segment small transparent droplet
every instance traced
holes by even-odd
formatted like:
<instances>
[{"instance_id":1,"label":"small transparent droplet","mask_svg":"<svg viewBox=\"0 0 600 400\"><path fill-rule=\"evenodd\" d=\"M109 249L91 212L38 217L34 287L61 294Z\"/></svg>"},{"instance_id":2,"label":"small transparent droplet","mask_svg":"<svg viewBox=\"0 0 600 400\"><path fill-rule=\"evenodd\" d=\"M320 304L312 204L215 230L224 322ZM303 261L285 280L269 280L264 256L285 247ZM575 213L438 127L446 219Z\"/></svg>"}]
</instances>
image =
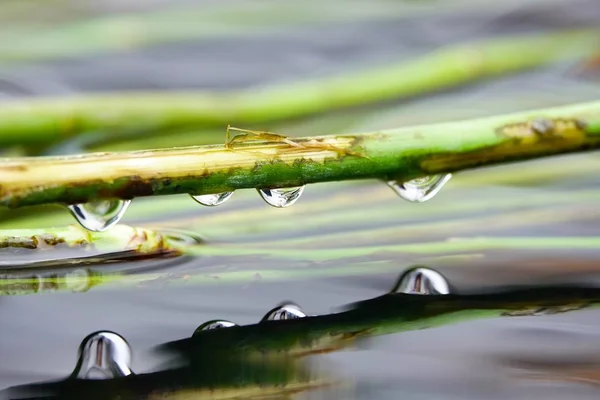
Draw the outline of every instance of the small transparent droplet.
<instances>
[{"instance_id":1,"label":"small transparent droplet","mask_svg":"<svg viewBox=\"0 0 600 400\"><path fill-rule=\"evenodd\" d=\"M131 349L127 342L119 335L113 332L105 331L100 331L87 336L82 342L79 349L79 359L76 367L72 375L76 378L81 379L107 379L126 376L132 374L130 367L131 363Z\"/></svg>"},{"instance_id":2,"label":"small transparent droplet","mask_svg":"<svg viewBox=\"0 0 600 400\"><path fill-rule=\"evenodd\" d=\"M203 331L218 329L227 328L228 328L236 326L238 325L230 321L224 320L212 320L204 323L197 328L194 332L193 336L197 335L198 334Z\"/></svg>"},{"instance_id":3,"label":"small transparent droplet","mask_svg":"<svg viewBox=\"0 0 600 400\"><path fill-rule=\"evenodd\" d=\"M262 321L277 320L284 320L302 318L307 316L300 308L298 305L291 303L285 303L269 311L262 319Z\"/></svg>"},{"instance_id":4,"label":"small transparent droplet","mask_svg":"<svg viewBox=\"0 0 600 400\"><path fill-rule=\"evenodd\" d=\"M195 201L202 205L207 206L217 206L222 204L230 198L233 192L222 192L222 193L203 195L190 195Z\"/></svg>"},{"instance_id":5,"label":"small transparent droplet","mask_svg":"<svg viewBox=\"0 0 600 400\"><path fill-rule=\"evenodd\" d=\"M438 272L429 268L417 267L408 270L401 275L396 285L391 292L396 293L430 295L445 295L450 293L450 286L446 278Z\"/></svg>"},{"instance_id":6,"label":"small transparent droplet","mask_svg":"<svg viewBox=\"0 0 600 400\"><path fill-rule=\"evenodd\" d=\"M281 208L287 207L295 203L299 198L303 192L305 185L300 187L289 188L269 189L257 189L260 195L266 203L274 207Z\"/></svg>"},{"instance_id":7,"label":"small transparent droplet","mask_svg":"<svg viewBox=\"0 0 600 400\"><path fill-rule=\"evenodd\" d=\"M68 207L72 214L81 226L91 231L97 232L101 232L106 230L117 224L124 214L132 200L104 200L102 201L70 205Z\"/></svg>"},{"instance_id":8,"label":"small transparent droplet","mask_svg":"<svg viewBox=\"0 0 600 400\"><path fill-rule=\"evenodd\" d=\"M393 180L387 182L388 186L392 188L401 198L411 202L424 202L434 197L452 176L452 174L445 174L443 175L428 176L404 182Z\"/></svg>"}]
</instances>

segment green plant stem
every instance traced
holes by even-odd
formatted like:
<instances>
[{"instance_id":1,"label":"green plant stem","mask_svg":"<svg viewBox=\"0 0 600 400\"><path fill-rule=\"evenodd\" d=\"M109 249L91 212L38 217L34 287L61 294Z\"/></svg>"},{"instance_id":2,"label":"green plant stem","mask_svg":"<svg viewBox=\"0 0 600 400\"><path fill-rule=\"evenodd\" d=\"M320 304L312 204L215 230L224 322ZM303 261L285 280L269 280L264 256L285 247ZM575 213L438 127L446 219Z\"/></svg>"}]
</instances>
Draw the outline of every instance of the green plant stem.
<instances>
[{"instance_id":1,"label":"green plant stem","mask_svg":"<svg viewBox=\"0 0 600 400\"><path fill-rule=\"evenodd\" d=\"M280 140L236 143L232 149L219 145L117 153L95 153L77 156L55 157L10 158L0 160L0 204L13 208L48 203L76 204L93 200L187 193L194 194L210 194L249 188L275 188L299 186L312 183L362 179L393 179L404 181L426 175L445 173L500 163L538 158L556 154L584 151L600 147L600 101L465 121L402 128L365 134L295 138L296 146Z\"/></svg>"},{"instance_id":2,"label":"green plant stem","mask_svg":"<svg viewBox=\"0 0 600 400\"><path fill-rule=\"evenodd\" d=\"M3 12L0 16L0 60L4 62L16 62L96 55L100 52L115 52L180 41L259 34L266 35L280 32L293 26L310 26L348 22L373 21L395 18L402 24L402 19L431 15L460 13L464 15L472 13L473 18L480 17L483 10L492 16L516 5L534 6L539 10L544 10L549 0L505 1L500 4L486 4L473 0L456 0L452 2L405 2L373 1L366 4L360 1L338 2L344 7L343 11L334 6L325 8L317 1L313 0L296 3L240 3L233 7L229 4L203 4L199 6L169 7L151 11L87 18L85 14L68 16L75 11L68 5L54 4L50 7L61 9L48 15L39 11L49 6L47 2L26 2L22 0L10 5L3 5Z\"/></svg>"},{"instance_id":3,"label":"green plant stem","mask_svg":"<svg viewBox=\"0 0 600 400\"><path fill-rule=\"evenodd\" d=\"M488 77L530 69L560 61L574 59L589 54L596 49L599 41L598 31L580 30L539 35L515 36L444 48L413 60L334 77L278 86L234 92L210 93L206 92L136 93L102 94L97 96L26 100L5 104L0 109L0 146L16 145L47 145L86 132L102 132L107 135L121 136L130 132L168 132L172 129L213 126L262 124L268 121L281 120L380 101L403 98L451 87Z\"/></svg>"},{"instance_id":4,"label":"green plant stem","mask_svg":"<svg viewBox=\"0 0 600 400\"><path fill-rule=\"evenodd\" d=\"M146 255L170 253L180 253L181 248L174 242L169 240L159 233L147 229L130 227L125 225L118 225L106 232L91 232L79 226L73 225L69 227L41 229L26 229L2 230L0 234L0 249L7 248L15 248L50 251L54 246L65 246L71 248L85 249L89 246L93 245L95 251L101 251L107 253L121 251L134 251L140 254Z\"/></svg>"}]
</instances>

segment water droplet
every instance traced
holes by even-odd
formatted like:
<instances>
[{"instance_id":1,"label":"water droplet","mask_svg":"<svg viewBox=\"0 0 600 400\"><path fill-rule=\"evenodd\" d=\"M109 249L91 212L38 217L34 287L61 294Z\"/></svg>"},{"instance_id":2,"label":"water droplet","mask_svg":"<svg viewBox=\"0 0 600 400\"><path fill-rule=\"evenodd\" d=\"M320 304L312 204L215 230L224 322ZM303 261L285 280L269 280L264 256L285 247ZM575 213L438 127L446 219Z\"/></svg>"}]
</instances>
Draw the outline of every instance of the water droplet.
<instances>
[{"instance_id":1,"label":"water droplet","mask_svg":"<svg viewBox=\"0 0 600 400\"><path fill-rule=\"evenodd\" d=\"M234 323L229 321L223 320L211 320L204 323L197 328L194 332L193 336L197 335L198 334L203 331L218 329L227 328L228 328L236 326L238 325Z\"/></svg>"},{"instance_id":2,"label":"water droplet","mask_svg":"<svg viewBox=\"0 0 600 400\"><path fill-rule=\"evenodd\" d=\"M307 316L300 308L298 305L291 303L284 303L271 310L263 317L261 321L276 320L284 320L302 318Z\"/></svg>"},{"instance_id":3,"label":"water droplet","mask_svg":"<svg viewBox=\"0 0 600 400\"><path fill-rule=\"evenodd\" d=\"M202 205L207 206L217 206L222 204L230 198L233 192L222 192L222 193L203 195L190 195L195 201Z\"/></svg>"},{"instance_id":4,"label":"water droplet","mask_svg":"<svg viewBox=\"0 0 600 400\"><path fill-rule=\"evenodd\" d=\"M281 208L287 207L293 204L298 200L301 195L303 191L305 186L290 188L268 189L257 189L260 195L266 203L274 207Z\"/></svg>"},{"instance_id":5,"label":"water droplet","mask_svg":"<svg viewBox=\"0 0 600 400\"><path fill-rule=\"evenodd\" d=\"M104 200L101 201L70 205L68 207L75 219L85 228L91 231L98 232L104 231L112 227L121 219L132 200Z\"/></svg>"},{"instance_id":6,"label":"water droplet","mask_svg":"<svg viewBox=\"0 0 600 400\"><path fill-rule=\"evenodd\" d=\"M392 292L393 293L415 294L430 295L445 295L450 293L450 286L446 278L438 272L429 268L419 267L415 267L404 272L400 277Z\"/></svg>"},{"instance_id":7,"label":"water droplet","mask_svg":"<svg viewBox=\"0 0 600 400\"><path fill-rule=\"evenodd\" d=\"M392 188L399 196L408 201L413 202L424 202L434 197L452 176L452 174L428 176L404 182L393 180L387 182L388 186Z\"/></svg>"},{"instance_id":8,"label":"water droplet","mask_svg":"<svg viewBox=\"0 0 600 400\"><path fill-rule=\"evenodd\" d=\"M84 339L80 345L78 362L72 376L79 379L107 379L126 376L132 374L130 367L131 363L131 349L127 342L119 335L113 332L105 331L100 331L91 334Z\"/></svg>"}]
</instances>

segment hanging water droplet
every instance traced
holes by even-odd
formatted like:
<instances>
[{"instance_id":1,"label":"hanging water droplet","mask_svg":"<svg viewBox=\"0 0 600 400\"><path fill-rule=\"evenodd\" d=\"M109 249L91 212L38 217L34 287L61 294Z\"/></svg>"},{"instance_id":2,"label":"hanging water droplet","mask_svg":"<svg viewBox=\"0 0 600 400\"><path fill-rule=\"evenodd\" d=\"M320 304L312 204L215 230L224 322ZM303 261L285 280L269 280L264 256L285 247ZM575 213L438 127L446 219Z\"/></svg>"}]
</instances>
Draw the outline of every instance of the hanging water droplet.
<instances>
[{"instance_id":1,"label":"hanging water droplet","mask_svg":"<svg viewBox=\"0 0 600 400\"><path fill-rule=\"evenodd\" d=\"M427 176L404 182L393 180L387 182L388 186L392 188L401 198L411 202L424 202L434 197L452 176L452 174Z\"/></svg>"},{"instance_id":2,"label":"hanging water droplet","mask_svg":"<svg viewBox=\"0 0 600 400\"><path fill-rule=\"evenodd\" d=\"M438 272L429 268L419 267L415 267L404 272L400 277L392 292L393 293L415 294L430 295L445 295L450 293L450 286L446 278Z\"/></svg>"},{"instance_id":3,"label":"hanging water droplet","mask_svg":"<svg viewBox=\"0 0 600 400\"><path fill-rule=\"evenodd\" d=\"M263 317L261 321L276 320L284 320L302 318L307 316L300 308L298 305L291 303L284 303L271 310Z\"/></svg>"},{"instance_id":4,"label":"hanging water droplet","mask_svg":"<svg viewBox=\"0 0 600 400\"><path fill-rule=\"evenodd\" d=\"M305 185L300 187L289 188L269 189L257 189L260 195L266 203L274 207L281 208L287 207L295 203L299 198L303 192Z\"/></svg>"},{"instance_id":5,"label":"hanging water droplet","mask_svg":"<svg viewBox=\"0 0 600 400\"><path fill-rule=\"evenodd\" d=\"M106 230L117 224L124 214L132 200L117 200L107 200L71 205L68 206L71 213L80 224L85 228L91 231L97 232L101 232Z\"/></svg>"},{"instance_id":6,"label":"hanging water droplet","mask_svg":"<svg viewBox=\"0 0 600 400\"><path fill-rule=\"evenodd\" d=\"M217 206L222 204L230 198L233 192L222 192L222 193L203 195L190 195L195 201L202 205L207 206Z\"/></svg>"},{"instance_id":7,"label":"hanging water droplet","mask_svg":"<svg viewBox=\"0 0 600 400\"><path fill-rule=\"evenodd\" d=\"M72 376L79 379L107 379L126 376L132 374L130 367L131 363L131 351L130 347L123 337L113 332L105 331L99 331L87 336L82 342L79 349L79 359Z\"/></svg>"},{"instance_id":8,"label":"hanging water droplet","mask_svg":"<svg viewBox=\"0 0 600 400\"><path fill-rule=\"evenodd\" d=\"M238 325L234 323L229 321L223 320L211 320L202 324L195 330L193 335L191 336L195 336L203 331L218 329L227 328L228 328L236 326Z\"/></svg>"}]
</instances>

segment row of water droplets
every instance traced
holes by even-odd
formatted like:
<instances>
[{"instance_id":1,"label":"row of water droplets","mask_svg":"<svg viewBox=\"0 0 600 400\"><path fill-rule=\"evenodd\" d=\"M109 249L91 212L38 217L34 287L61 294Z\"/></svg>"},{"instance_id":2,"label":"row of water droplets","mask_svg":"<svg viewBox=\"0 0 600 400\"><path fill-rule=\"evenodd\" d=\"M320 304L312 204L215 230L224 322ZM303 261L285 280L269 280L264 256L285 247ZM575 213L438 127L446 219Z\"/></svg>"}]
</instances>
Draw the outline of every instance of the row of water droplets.
<instances>
[{"instance_id":1,"label":"row of water droplets","mask_svg":"<svg viewBox=\"0 0 600 400\"><path fill-rule=\"evenodd\" d=\"M71 377L82 379L106 379L126 376L132 374L131 366L132 352L130 346L124 338L112 331L98 331L87 336L82 342L79 349L79 359ZM450 286L445 277L435 270L423 267L414 267L403 273L394 286L391 293L396 294L423 295L445 295L450 294ZM307 316L298 305L290 302L284 302L266 313L260 322L285 320L303 318ZM202 324L194 331L193 336L197 336L204 331L239 326L229 320L209 320Z\"/></svg>"},{"instance_id":2,"label":"row of water droplets","mask_svg":"<svg viewBox=\"0 0 600 400\"><path fill-rule=\"evenodd\" d=\"M132 200L115 199L70 205L68 207L75 219L85 228L94 232L101 232L107 230L119 222ZM395 180L388 181L387 185L391 188L402 198L410 202L424 202L434 197L451 177L451 174L444 174L419 178L404 182ZM258 193L267 204L277 208L284 208L292 205L299 199L304 190L305 186L297 187L269 189L257 189ZM214 194L202 195L189 195L198 203L205 206L217 206L223 204L233 195L233 191Z\"/></svg>"},{"instance_id":3,"label":"row of water droplets","mask_svg":"<svg viewBox=\"0 0 600 400\"><path fill-rule=\"evenodd\" d=\"M408 270L402 274L390 292L392 294L429 295L445 295L450 294L450 285L445 277L435 270L423 267L415 267ZM289 302L284 302L268 312L261 320L261 322L277 320L283 320L303 318L307 316L297 304ZM195 330L194 335L198 335L203 331L236 326L238 325L228 320L211 320L202 324Z\"/></svg>"}]
</instances>

